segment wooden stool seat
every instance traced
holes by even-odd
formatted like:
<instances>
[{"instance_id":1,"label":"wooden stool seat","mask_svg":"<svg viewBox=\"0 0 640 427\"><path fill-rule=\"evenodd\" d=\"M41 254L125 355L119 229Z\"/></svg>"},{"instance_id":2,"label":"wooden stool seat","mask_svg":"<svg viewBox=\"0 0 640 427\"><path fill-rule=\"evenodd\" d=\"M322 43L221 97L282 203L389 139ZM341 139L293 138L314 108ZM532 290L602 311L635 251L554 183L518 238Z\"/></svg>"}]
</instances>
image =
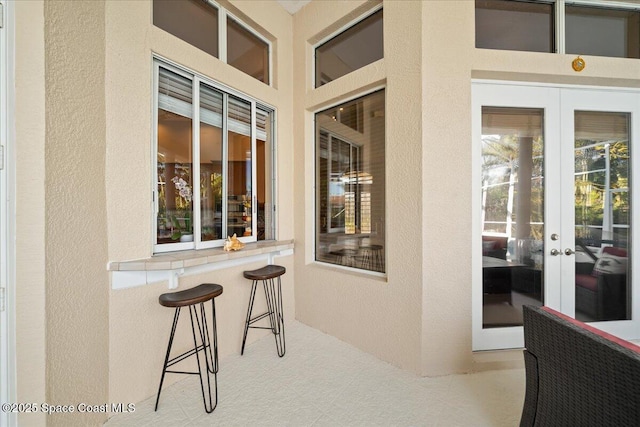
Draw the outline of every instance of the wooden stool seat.
<instances>
[{"instance_id":1,"label":"wooden stool seat","mask_svg":"<svg viewBox=\"0 0 640 427\"><path fill-rule=\"evenodd\" d=\"M217 284L205 283L190 289L171 293L167 293L160 295L159 300L160 305L167 307L182 307L196 304L204 302L221 295L223 291L223 287Z\"/></svg>"},{"instance_id":2,"label":"wooden stool seat","mask_svg":"<svg viewBox=\"0 0 640 427\"><path fill-rule=\"evenodd\" d=\"M282 266L276 265L268 265L266 266L255 270L247 271L243 272L244 277L250 280L266 280L275 278L282 275L286 273L286 268Z\"/></svg>"}]
</instances>

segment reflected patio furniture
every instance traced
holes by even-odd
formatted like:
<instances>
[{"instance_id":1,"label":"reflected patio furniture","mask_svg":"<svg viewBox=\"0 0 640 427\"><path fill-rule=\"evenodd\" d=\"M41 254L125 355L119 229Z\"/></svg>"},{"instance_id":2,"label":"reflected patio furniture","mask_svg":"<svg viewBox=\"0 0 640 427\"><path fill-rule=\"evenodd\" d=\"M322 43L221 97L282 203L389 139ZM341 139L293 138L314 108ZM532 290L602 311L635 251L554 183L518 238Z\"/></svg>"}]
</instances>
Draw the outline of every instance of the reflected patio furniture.
<instances>
[{"instance_id":1,"label":"reflected patio furniture","mask_svg":"<svg viewBox=\"0 0 640 427\"><path fill-rule=\"evenodd\" d=\"M512 306L512 285L514 278L518 271L527 266L524 264L487 256L483 256L483 296L491 295L502 296L507 303Z\"/></svg>"},{"instance_id":2,"label":"reflected patio furniture","mask_svg":"<svg viewBox=\"0 0 640 427\"><path fill-rule=\"evenodd\" d=\"M339 249L328 252L335 257L335 263L339 265L355 267L356 265L356 256L359 250L353 249L342 248L344 249Z\"/></svg>"},{"instance_id":3,"label":"reflected patio furniture","mask_svg":"<svg viewBox=\"0 0 640 427\"><path fill-rule=\"evenodd\" d=\"M585 314L591 321L614 320L630 319L630 308L627 302L628 289L627 270L627 253L625 249L607 246L603 248L601 257L593 264L588 264L589 268L581 263L576 264L575 286L576 298L575 302L576 310ZM608 262L615 263L624 263L616 267L604 265Z\"/></svg>"},{"instance_id":4,"label":"reflected patio furniture","mask_svg":"<svg viewBox=\"0 0 640 427\"><path fill-rule=\"evenodd\" d=\"M360 246L360 262L361 268L369 270L378 271L384 272L383 250L383 246L375 244Z\"/></svg>"}]
</instances>

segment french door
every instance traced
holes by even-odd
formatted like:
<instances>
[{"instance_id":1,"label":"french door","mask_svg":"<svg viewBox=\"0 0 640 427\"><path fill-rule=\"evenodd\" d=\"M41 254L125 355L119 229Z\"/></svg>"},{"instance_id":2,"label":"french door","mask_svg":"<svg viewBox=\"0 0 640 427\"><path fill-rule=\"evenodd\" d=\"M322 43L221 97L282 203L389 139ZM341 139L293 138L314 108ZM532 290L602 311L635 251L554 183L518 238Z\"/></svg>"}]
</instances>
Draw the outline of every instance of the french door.
<instances>
[{"instance_id":1,"label":"french door","mask_svg":"<svg viewBox=\"0 0 640 427\"><path fill-rule=\"evenodd\" d=\"M632 91L479 83L473 83L474 212L473 235L473 350L523 347L522 305L545 305L627 339L640 338L640 286L634 284L639 265L634 265L633 248L638 248L634 224L640 195L634 180L640 170L640 92Z\"/></svg>"}]
</instances>

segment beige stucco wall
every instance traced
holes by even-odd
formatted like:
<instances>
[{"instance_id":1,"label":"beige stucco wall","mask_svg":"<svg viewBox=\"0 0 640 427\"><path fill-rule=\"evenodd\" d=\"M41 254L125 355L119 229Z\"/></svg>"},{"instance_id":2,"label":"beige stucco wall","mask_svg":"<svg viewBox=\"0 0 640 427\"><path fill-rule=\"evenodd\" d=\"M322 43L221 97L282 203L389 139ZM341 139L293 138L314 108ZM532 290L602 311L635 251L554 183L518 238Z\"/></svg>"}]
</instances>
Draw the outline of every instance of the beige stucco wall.
<instances>
[{"instance_id":1,"label":"beige stucco wall","mask_svg":"<svg viewBox=\"0 0 640 427\"><path fill-rule=\"evenodd\" d=\"M279 240L293 239L292 149L291 126L292 100L291 15L272 1L254 1L220 2L229 10L271 40L274 55L273 84L268 86L152 25L151 1L107 1L106 6L106 59L107 209L109 261L123 261L150 257L152 253L151 191L152 163L152 58L154 54L194 71L275 107L278 119L276 140L278 180L277 197L278 214L277 231ZM174 311L158 305L158 295L169 291L167 281L128 289L111 290L110 295L109 353L110 357L109 400L116 402L138 402L156 393ZM178 291L205 282L219 283L224 287L223 295L216 302L220 358L240 351L243 328L251 283L242 277L242 271L264 266L266 259L210 272L180 277ZM293 280L293 256L275 257L275 262L286 267L288 271L282 279L285 323L295 319ZM190 334L188 317L183 317L183 328L173 347L176 352L188 348ZM264 336L267 331L251 330L247 339L248 344ZM264 305L262 294L257 293L256 314ZM167 375L165 386L183 378L176 375Z\"/></svg>"},{"instance_id":2,"label":"beige stucco wall","mask_svg":"<svg viewBox=\"0 0 640 427\"><path fill-rule=\"evenodd\" d=\"M296 313L300 321L337 337L398 366L416 372L420 370L421 293L422 289L420 229L422 183L419 177L421 152L421 98L414 95L420 91L421 26L421 3L408 1L384 3L385 58L314 90L312 72L312 45L358 16L375 6L377 2L350 1L338 2L313 1L294 16L294 64L295 182L295 233L297 245L295 257ZM314 262L314 113L337 103L349 96L365 93L382 85L386 90L386 236L385 243L387 278L383 279L372 275L351 273Z\"/></svg>"},{"instance_id":3,"label":"beige stucco wall","mask_svg":"<svg viewBox=\"0 0 640 427\"><path fill-rule=\"evenodd\" d=\"M101 404L108 399L108 275L105 269L107 253L105 178L105 119L104 80L105 66L104 47L105 39L104 2L85 1L81 2L45 2L45 81L46 87L45 202L46 300L47 402L53 404ZM104 413L50 415L46 424L68 426L100 423L107 418Z\"/></svg>"},{"instance_id":4,"label":"beige stucco wall","mask_svg":"<svg viewBox=\"0 0 640 427\"><path fill-rule=\"evenodd\" d=\"M471 120L470 53L474 43L474 2L452 1L426 3L421 12L423 23L423 43L422 72L423 90L422 177L424 188L422 197L424 225L421 244L424 252L423 274L422 373L426 375L438 375L469 370L471 362L471 244L471 183L470 132Z\"/></svg>"},{"instance_id":5,"label":"beige stucco wall","mask_svg":"<svg viewBox=\"0 0 640 427\"><path fill-rule=\"evenodd\" d=\"M44 402L46 394L45 361L46 356L45 327L45 181L44 173L45 159L45 142L44 17L42 1L14 2L15 20L15 134L16 172L16 284L15 288L16 320L16 400L22 402ZM20 414L18 421L20 425L45 425L45 415L39 414Z\"/></svg>"}]
</instances>

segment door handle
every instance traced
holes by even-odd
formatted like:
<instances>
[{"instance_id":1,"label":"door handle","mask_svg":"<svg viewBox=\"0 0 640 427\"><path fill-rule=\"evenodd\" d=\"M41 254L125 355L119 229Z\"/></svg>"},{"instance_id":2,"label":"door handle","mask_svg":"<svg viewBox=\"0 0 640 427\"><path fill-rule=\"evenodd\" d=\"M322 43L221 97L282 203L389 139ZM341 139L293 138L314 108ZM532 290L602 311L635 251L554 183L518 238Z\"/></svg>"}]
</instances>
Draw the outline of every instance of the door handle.
<instances>
[{"instance_id":1,"label":"door handle","mask_svg":"<svg viewBox=\"0 0 640 427\"><path fill-rule=\"evenodd\" d=\"M569 256L570 255L575 254L575 251L569 248L566 248L564 252L565 254L565 255Z\"/></svg>"},{"instance_id":2,"label":"door handle","mask_svg":"<svg viewBox=\"0 0 640 427\"><path fill-rule=\"evenodd\" d=\"M555 256L561 255L562 254L559 250L554 248L550 250L550 255Z\"/></svg>"}]
</instances>

